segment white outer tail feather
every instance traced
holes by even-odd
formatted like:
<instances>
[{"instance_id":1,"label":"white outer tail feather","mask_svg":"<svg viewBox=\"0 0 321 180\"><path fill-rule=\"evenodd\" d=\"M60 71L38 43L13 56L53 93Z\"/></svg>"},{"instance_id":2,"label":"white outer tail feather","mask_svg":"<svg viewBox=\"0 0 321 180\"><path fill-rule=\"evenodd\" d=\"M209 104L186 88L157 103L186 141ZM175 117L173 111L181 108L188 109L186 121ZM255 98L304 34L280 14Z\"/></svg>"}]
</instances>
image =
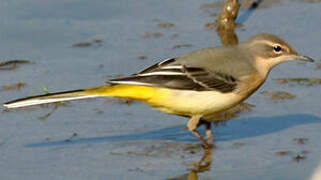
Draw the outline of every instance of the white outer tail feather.
<instances>
[{"instance_id":1,"label":"white outer tail feather","mask_svg":"<svg viewBox=\"0 0 321 180\"><path fill-rule=\"evenodd\" d=\"M60 97L62 98L56 97L50 97L50 95L47 96L49 97L36 97L28 99L23 99L20 101L18 100L14 102L11 102L3 104L6 108L16 108L28 106L43 104L50 103L65 101L77 100L81 99L92 98L98 97L98 95L87 95L83 96L65 97Z\"/></svg>"}]
</instances>

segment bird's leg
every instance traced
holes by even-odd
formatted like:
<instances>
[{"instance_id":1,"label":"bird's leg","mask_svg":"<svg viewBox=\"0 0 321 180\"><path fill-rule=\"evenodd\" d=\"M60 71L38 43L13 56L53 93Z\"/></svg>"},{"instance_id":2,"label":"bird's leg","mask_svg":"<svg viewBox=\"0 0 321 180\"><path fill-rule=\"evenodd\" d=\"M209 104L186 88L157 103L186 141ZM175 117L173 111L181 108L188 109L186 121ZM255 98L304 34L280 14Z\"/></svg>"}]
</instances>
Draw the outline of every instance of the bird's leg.
<instances>
[{"instance_id":1,"label":"bird's leg","mask_svg":"<svg viewBox=\"0 0 321 180\"><path fill-rule=\"evenodd\" d=\"M201 116L192 116L190 120L189 120L187 124L187 128L198 138L199 138L199 139L203 145L204 145L205 149L210 149L211 147L212 146L208 144L196 129L201 125L200 122L201 122L200 119L201 121Z\"/></svg>"},{"instance_id":2,"label":"bird's leg","mask_svg":"<svg viewBox=\"0 0 321 180\"><path fill-rule=\"evenodd\" d=\"M204 120L201 119L200 123L205 125L206 129L205 133L206 135L207 144L211 147L213 147L214 142L213 139L213 135L211 127L212 123L213 122L211 122Z\"/></svg>"}]
</instances>

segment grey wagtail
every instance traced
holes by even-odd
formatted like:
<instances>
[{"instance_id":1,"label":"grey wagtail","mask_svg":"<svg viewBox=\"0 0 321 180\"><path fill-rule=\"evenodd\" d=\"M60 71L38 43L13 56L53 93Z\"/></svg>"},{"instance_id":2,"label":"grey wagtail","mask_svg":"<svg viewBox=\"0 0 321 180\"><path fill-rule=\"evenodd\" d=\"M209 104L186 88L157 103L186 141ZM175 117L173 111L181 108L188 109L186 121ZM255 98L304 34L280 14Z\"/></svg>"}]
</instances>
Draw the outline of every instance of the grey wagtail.
<instances>
[{"instance_id":1,"label":"grey wagtail","mask_svg":"<svg viewBox=\"0 0 321 180\"><path fill-rule=\"evenodd\" d=\"M211 123L203 119L210 115L229 109L245 100L263 84L272 68L280 63L295 59L304 61L313 62L310 57L300 55L283 40L276 36L268 33L255 35L255 36L237 45L207 48L195 51L173 58L167 59L131 76L114 79L110 80L108 85L84 89L53 93L43 95L28 97L5 103L4 106L8 108L15 108L33 105L80 99L99 97L113 97L128 98L144 102L161 111L167 113L191 117L187 124L187 128L198 138L207 149L213 146L213 139L211 127ZM197 129L201 124L206 125L206 141L200 134Z\"/></svg>"}]
</instances>

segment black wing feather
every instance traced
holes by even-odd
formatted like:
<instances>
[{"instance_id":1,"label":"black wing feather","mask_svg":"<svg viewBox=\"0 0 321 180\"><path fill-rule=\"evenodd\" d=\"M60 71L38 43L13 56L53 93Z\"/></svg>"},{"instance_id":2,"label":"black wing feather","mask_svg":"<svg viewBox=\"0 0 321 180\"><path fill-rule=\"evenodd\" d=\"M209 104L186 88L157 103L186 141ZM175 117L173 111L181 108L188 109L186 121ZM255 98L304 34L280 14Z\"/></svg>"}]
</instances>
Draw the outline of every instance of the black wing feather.
<instances>
[{"instance_id":1,"label":"black wing feather","mask_svg":"<svg viewBox=\"0 0 321 180\"><path fill-rule=\"evenodd\" d=\"M215 90L223 93L232 92L237 88L237 84L238 80L234 77L220 72L210 72L203 68L197 67L187 67L183 65L176 64L175 59L169 59L154 65L138 73L128 77L119 78L110 80L109 83L114 84L132 84L152 86L168 88L174 89L189 90L204 91L208 91ZM170 73L181 73L177 75ZM178 65L182 68L177 68ZM168 74L165 73L168 72Z\"/></svg>"}]
</instances>

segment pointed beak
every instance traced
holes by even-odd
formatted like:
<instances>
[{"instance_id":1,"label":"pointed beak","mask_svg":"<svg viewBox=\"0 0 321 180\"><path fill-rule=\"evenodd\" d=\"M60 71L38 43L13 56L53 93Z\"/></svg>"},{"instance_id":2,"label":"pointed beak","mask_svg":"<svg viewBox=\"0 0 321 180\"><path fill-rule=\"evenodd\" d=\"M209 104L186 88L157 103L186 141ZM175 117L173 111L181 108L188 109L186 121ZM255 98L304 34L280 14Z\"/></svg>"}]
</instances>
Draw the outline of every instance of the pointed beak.
<instances>
[{"instance_id":1,"label":"pointed beak","mask_svg":"<svg viewBox=\"0 0 321 180\"><path fill-rule=\"evenodd\" d=\"M307 56L297 55L293 56L293 59L298 60L309 62L313 62L315 61L311 58Z\"/></svg>"}]
</instances>

